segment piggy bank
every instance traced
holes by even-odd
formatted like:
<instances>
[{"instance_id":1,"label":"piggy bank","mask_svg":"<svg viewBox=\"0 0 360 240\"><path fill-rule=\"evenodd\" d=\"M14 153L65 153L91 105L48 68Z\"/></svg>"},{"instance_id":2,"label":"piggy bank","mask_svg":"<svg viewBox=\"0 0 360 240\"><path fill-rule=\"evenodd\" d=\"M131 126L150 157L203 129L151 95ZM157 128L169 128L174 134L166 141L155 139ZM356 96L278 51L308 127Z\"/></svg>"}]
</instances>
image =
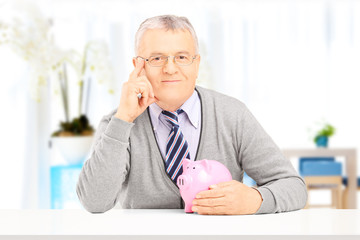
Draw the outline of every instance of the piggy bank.
<instances>
[{"instance_id":1,"label":"piggy bank","mask_svg":"<svg viewBox=\"0 0 360 240\"><path fill-rule=\"evenodd\" d=\"M209 186L215 184L222 182L231 181L232 179L231 173L229 171L223 164L217 161L213 160L209 160L205 159L197 161L192 161L184 158L183 163L183 173L178 177L177 181L177 185L180 189L180 193L185 203L185 213L192 213L192 202L195 198L196 194L202 191L209 190Z\"/></svg>"}]
</instances>

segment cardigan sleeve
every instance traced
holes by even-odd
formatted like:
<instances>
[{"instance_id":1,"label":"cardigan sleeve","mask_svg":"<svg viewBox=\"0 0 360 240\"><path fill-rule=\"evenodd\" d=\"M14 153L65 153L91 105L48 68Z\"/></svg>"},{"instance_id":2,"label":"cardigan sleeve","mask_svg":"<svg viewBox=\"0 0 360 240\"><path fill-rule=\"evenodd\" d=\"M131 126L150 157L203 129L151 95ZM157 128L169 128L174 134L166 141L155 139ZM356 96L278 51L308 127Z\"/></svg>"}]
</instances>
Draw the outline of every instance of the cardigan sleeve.
<instances>
[{"instance_id":1,"label":"cardigan sleeve","mask_svg":"<svg viewBox=\"0 0 360 240\"><path fill-rule=\"evenodd\" d=\"M288 161L277 146L246 107L241 117L241 123L238 129L241 136L240 151L241 164L245 172L257 182L257 189L260 193L263 199L262 203L256 214L267 213L274 213L290 211L301 209L305 206L307 199L307 192L305 182L298 174L289 160Z\"/></svg>"},{"instance_id":2,"label":"cardigan sleeve","mask_svg":"<svg viewBox=\"0 0 360 240\"><path fill-rule=\"evenodd\" d=\"M104 116L100 123L96 132L92 152L91 157L85 162L79 177L76 190L81 203L86 210L93 213L101 213L111 209L115 206L122 184L126 180L130 167L130 152L129 139L131 130L135 123L128 123L111 115Z\"/></svg>"}]
</instances>

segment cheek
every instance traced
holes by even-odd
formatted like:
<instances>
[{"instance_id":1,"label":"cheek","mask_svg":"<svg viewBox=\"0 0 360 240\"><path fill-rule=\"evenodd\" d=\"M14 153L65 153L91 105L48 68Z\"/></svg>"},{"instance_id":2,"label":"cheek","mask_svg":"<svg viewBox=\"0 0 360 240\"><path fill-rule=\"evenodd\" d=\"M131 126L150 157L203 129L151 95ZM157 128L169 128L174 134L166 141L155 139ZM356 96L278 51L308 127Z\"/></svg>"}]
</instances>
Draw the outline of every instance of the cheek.
<instances>
[{"instance_id":1,"label":"cheek","mask_svg":"<svg viewBox=\"0 0 360 240\"><path fill-rule=\"evenodd\" d=\"M194 67L189 69L185 71L184 70L184 75L186 75L189 80L196 80L198 73L198 71L196 67L194 65Z\"/></svg>"},{"instance_id":2,"label":"cheek","mask_svg":"<svg viewBox=\"0 0 360 240\"><path fill-rule=\"evenodd\" d=\"M161 72L148 69L146 69L146 76L150 82L154 89L155 88L157 87L159 82L161 78Z\"/></svg>"}]
</instances>

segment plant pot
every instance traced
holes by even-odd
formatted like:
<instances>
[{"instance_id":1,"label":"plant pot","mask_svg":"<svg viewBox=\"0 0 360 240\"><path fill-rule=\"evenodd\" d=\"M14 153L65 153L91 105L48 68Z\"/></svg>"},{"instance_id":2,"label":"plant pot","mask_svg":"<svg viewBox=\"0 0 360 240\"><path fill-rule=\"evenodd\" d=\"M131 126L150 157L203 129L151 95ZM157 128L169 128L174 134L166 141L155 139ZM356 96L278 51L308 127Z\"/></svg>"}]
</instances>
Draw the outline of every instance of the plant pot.
<instances>
[{"instance_id":1,"label":"plant pot","mask_svg":"<svg viewBox=\"0 0 360 240\"><path fill-rule=\"evenodd\" d=\"M316 142L316 146L319 147L327 148L328 146L328 137L326 136L319 136L318 138L317 136Z\"/></svg>"},{"instance_id":2,"label":"plant pot","mask_svg":"<svg viewBox=\"0 0 360 240\"><path fill-rule=\"evenodd\" d=\"M83 163L90 152L94 136L70 136L66 137L51 137L52 145L56 147L64 158L67 163L71 165L81 164Z\"/></svg>"}]
</instances>

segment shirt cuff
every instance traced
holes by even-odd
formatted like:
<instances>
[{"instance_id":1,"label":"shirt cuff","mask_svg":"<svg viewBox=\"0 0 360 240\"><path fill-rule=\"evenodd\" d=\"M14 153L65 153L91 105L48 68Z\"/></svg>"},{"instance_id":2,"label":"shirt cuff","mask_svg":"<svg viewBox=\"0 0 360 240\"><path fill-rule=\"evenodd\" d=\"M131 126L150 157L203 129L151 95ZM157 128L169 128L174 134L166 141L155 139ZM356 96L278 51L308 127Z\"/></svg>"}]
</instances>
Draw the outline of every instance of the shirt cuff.
<instances>
[{"instance_id":1,"label":"shirt cuff","mask_svg":"<svg viewBox=\"0 0 360 240\"><path fill-rule=\"evenodd\" d=\"M265 187L260 187L258 188L252 187L259 192L263 200L261 205L257 212L253 214L273 213L274 212L275 204L275 199L272 193L269 189Z\"/></svg>"},{"instance_id":2,"label":"shirt cuff","mask_svg":"<svg viewBox=\"0 0 360 240\"><path fill-rule=\"evenodd\" d=\"M136 124L134 123L130 123L120 119L114 116L112 116L108 125L104 133L109 137L125 143L129 141L130 134L132 127Z\"/></svg>"}]
</instances>

